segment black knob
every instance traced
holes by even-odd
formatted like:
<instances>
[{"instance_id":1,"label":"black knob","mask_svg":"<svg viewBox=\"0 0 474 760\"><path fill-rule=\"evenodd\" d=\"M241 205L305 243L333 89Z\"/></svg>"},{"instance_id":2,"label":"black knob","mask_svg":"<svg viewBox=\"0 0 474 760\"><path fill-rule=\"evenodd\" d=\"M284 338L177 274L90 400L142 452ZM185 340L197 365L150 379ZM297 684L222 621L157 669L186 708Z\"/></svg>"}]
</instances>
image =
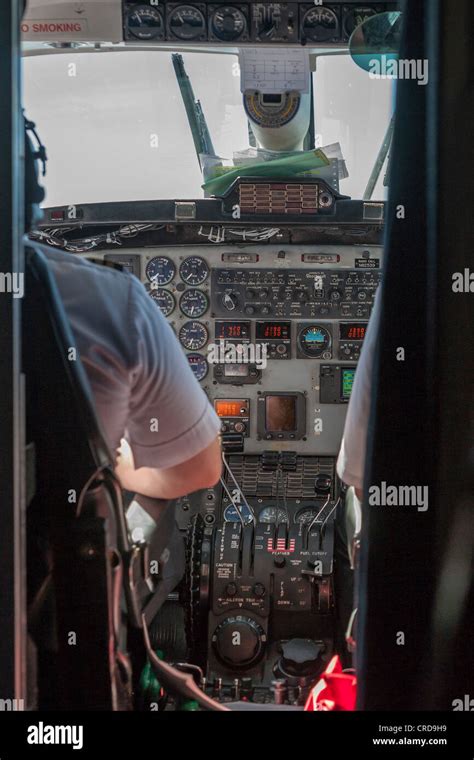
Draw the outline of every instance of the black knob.
<instances>
[{"instance_id":1,"label":"black knob","mask_svg":"<svg viewBox=\"0 0 474 760\"><path fill-rule=\"evenodd\" d=\"M321 474L316 476L315 480L314 487L316 494L321 495L327 495L330 491L332 483L332 479L330 475Z\"/></svg>"},{"instance_id":2,"label":"black knob","mask_svg":"<svg viewBox=\"0 0 474 760\"><path fill-rule=\"evenodd\" d=\"M245 314L249 315L253 315L255 312L256 311L254 306L250 305L246 305L244 310Z\"/></svg>"},{"instance_id":3,"label":"black knob","mask_svg":"<svg viewBox=\"0 0 474 760\"><path fill-rule=\"evenodd\" d=\"M230 582L226 587L226 594L231 597L235 596L238 590L237 586L234 582Z\"/></svg>"},{"instance_id":4,"label":"black knob","mask_svg":"<svg viewBox=\"0 0 474 760\"><path fill-rule=\"evenodd\" d=\"M253 590L254 594L258 597L262 597L265 595L265 591L266 591L265 587L262 583L258 582L254 585Z\"/></svg>"},{"instance_id":5,"label":"black knob","mask_svg":"<svg viewBox=\"0 0 474 760\"><path fill-rule=\"evenodd\" d=\"M332 288L334 289L330 289L328 294L331 301L340 301L343 295L342 291L337 288Z\"/></svg>"},{"instance_id":6,"label":"black knob","mask_svg":"<svg viewBox=\"0 0 474 760\"><path fill-rule=\"evenodd\" d=\"M249 617L235 616L224 620L216 629L212 637L212 642L217 655L223 663L236 667L249 666L258 660L262 653L265 639L265 634L262 628L256 621Z\"/></svg>"},{"instance_id":7,"label":"black knob","mask_svg":"<svg viewBox=\"0 0 474 760\"><path fill-rule=\"evenodd\" d=\"M254 298L255 298L256 293L255 292L253 289L246 289L245 294L245 298L250 300Z\"/></svg>"},{"instance_id":8,"label":"black knob","mask_svg":"<svg viewBox=\"0 0 474 760\"><path fill-rule=\"evenodd\" d=\"M313 675L321 669L321 663L322 645L308 639L293 638L282 645L282 655L277 667L280 672L289 676L298 677Z\"/></svg>"},{"instance_id":9,"label":"black knob","mask_svg":"<svg viewBox=\"0 0 474 760\"><path fill-rule=\"evenodd\" d=\"M238 295L234 292L225 292L222 297L222 301L223 305L226 309L226 310L231 311L235 310L238 304Z\"/></svg>"},{"instance_id":10,"label":"black knob","mask_svg":"<svg viewBox=\"0 0 474 760\"><path fill-rule=\"evenodd\" d=\"M259 291L259 297L260 299L264 299L268 297L269 293L269 291L268 290L264 288Z\"/></svg>"},{"instance_id":11,"label":"black knob","mask_svg":"<svg viewBox=\"0 0 474 760\"><path fill-rule=\"evenodd\" d=\"M271 313L271 307L266 305L263 305L261 308L261 312L263 315L267 315Z\"/></svg>"}]
</instances>

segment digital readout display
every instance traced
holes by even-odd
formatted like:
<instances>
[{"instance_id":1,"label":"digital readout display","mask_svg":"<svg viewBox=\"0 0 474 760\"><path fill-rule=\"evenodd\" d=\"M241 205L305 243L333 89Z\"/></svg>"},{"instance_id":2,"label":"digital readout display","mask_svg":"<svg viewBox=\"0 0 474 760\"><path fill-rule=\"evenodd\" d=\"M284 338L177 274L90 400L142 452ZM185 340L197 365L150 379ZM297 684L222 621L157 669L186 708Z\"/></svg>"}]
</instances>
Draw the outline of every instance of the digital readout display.
<instances>
[{"instance_id":1,"label":"digital readout display","mask_svg":"<svg viewBox=\"0 0 474 760\"><path fill-rule=\"evenodd\" d=\"M248 364L224 364L224 377L248 377Z\"/></svg>"},{"instance_id":2,"label":"digital readout display","mask_svg":"<svg viewBox=\"0 0 474 760\"><path fill-rule=\"evenodd\" d=\"M248 401L244 400L218 399L214 401L214 408L218 417L244 417L248 416Z\"/></svg>"},{"instance_id":3,"label":"digital readout display","mask_svg":"<svg viewBox=\"0 0 474 760\"><path fill-rule=\"evenodd\" d=\"M244 321L221 321L219 320L215 322L215 339L225 339L248 340L250 339L250 322Z\"/></svg>"},{"instance_id":4,"label":"digital readout display","mask_svg":"<svg viewBox=\"0 0 474 760\"><path fill-rule=\"evenodd\" d=\"M356 369L354 368L343 368L341 374L341 394L343 399L348 399L350 398L353 386Z\"/></svg>"},{"instance_id":5,"label":"digital readout display","mask_svg":"<svg viewBox=\"0 0 474 760\"><path fill-rule=\"evenodd\" d=\"M366 334L367 328L367 323L340 323L340 338L344 340L364 340Z\"/></svg>"},{"instance_id":6,"label":"digital readout display","mask_svg":"<svg viewBox=\"0 0 474 760\"><path fill-rule=\"evenodd\" d=\"M256 339L259 340L266 339L289 340L291 336L291 322L273 322L261 321L256 323Z\"/></svg>"},{"instance_id":7,"label":"digital readout display","mask_svg":"<svg viewBox=\"0 0 474 760\"><path fill-rule=\"evenodd\" d=\"M288 395L282 396L268 395L265 399L265 425L266 431L270 433L277 432L291 432L296 430L296 408L297 400L295 396Z\"/></svg>"}]
</instances>

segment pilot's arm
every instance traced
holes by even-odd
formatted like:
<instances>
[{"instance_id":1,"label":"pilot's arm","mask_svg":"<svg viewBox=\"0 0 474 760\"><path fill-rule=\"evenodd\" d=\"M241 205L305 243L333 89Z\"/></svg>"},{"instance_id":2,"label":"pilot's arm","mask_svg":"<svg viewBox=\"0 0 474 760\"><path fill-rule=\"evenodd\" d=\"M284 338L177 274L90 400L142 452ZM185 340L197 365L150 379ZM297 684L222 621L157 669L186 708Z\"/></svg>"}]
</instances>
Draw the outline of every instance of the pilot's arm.
<instances>
[{"instance_id":1,"label":"pilot's arm","mask_svg":"<svg viewBox=\"0 0 474 760\"><path fill-rule=\"evenodd\" d=\"M135 278L131 278L129 314L130 318L129 328L133 330L136 343L135 364L131 373L127 428L127 444L122 445L116 471L124 488L153 497L168 499L176 498L200 489L213 486L219 480L222 465L219 435L220 422L203 391L199 385L171 328L153 301Z\"/></svg>"},{"instance_id":2,"label":"pilot's arm","mask_svg":"<svg viewBox=\"0 0 474 760\"><path fill-rule=\"evenodd\" d=\"M337 463L337 472L342 481L348 485L354 487L359 500L362 500L367 438L368 423L371 403L373 361L379 321L381 290L380 287L377 292L374 304L356 373L347 412L343 437Z\"/></svg>"}]
</instances>

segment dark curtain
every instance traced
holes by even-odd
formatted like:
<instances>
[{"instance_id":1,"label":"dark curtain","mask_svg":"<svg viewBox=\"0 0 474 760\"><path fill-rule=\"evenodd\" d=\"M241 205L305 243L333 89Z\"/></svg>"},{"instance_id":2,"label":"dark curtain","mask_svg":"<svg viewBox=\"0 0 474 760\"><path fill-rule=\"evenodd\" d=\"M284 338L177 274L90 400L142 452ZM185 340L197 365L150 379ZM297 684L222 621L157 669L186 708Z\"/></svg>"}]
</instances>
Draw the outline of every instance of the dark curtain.
<instances>
[{"instance_id":1,"label":"dark curtain","mask_svg":"<svg viewBox=\"0 0 474 760\"><path fill-rule=\"evenodd\" d=\"M472 354L473 338L472 295L452 294L452 273L467 267L472 235L466 212L467 192L472 199L472 181L468 186L465 161L471 150L467 114L471 66L468 40L473 28L471 0L442 3L437 0L406 0L400 59L429 60L429 82L425 87L414 80L398 80L395 124L386 225L386 248L382 308L375 365L365 482L364 511L359 588L358 648L358 709L370 710L423 709L452 709L452 700L464 694L469 666L472 674L472 646L467 639L471 573L473 489ZM370 506L369 487L380 484L428 487L428 510L419 512L416 506Z\"/></svg>"}]
</instances>

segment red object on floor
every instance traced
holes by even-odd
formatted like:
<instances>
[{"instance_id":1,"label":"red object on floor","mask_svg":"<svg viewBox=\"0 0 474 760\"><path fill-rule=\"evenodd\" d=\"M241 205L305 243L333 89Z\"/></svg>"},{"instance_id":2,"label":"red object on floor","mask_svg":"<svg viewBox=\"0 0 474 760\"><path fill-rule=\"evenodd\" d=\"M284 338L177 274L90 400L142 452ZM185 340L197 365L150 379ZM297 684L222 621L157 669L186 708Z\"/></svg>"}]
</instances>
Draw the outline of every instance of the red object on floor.
<instances>
[{"instance_id":1,"label":"red object on floor","mask_svg":"<svg viewBox=\"0 0 474 760\"><path fill-rule=\"evenodd\" d=\"M355 710L357 680L355 674L349 673L344 673L338 656L336 654L331 660L326 670L311 691L304 709L306 711L351 711Z\"/></svg>"}]
</instances>

